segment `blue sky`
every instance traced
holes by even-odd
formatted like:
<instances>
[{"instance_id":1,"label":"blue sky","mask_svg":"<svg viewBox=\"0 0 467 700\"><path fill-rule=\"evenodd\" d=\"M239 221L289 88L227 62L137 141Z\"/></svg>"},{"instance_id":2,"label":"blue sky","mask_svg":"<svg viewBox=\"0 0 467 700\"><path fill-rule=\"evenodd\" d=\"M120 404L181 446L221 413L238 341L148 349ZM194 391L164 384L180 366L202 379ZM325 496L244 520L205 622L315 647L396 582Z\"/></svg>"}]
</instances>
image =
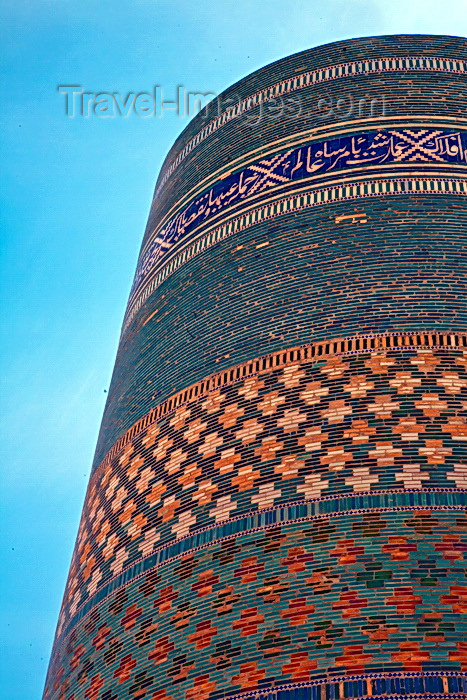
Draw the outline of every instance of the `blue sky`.
<instances>
[{"instance_id":1,"label":"blue sky","mask_svg":"<svg viewBox=\"0 0 467 700\"><path fill-rule=\"evenodd\" d=\"M169 100L179 84L192 92L218 92L257 68L289 54L324 43L356 36L399 33L467 34L467 0L319 0L195 0L133 0L127 3L116 0L4 0L1 12L2 44L1 149L4 172L1 187L1 279L2 311L0 357L2 368L2 507L1 520L2 569L1 658L0 696L13 700L40 698L104 403L114 361L121 323L157 174L170 145L188 121L169 112L161 118L143 118L132 112L127 118L67 117L59 85L80 85L88 92L151 92L156 84L162 86Z\"/></svg>"}]
</instances>

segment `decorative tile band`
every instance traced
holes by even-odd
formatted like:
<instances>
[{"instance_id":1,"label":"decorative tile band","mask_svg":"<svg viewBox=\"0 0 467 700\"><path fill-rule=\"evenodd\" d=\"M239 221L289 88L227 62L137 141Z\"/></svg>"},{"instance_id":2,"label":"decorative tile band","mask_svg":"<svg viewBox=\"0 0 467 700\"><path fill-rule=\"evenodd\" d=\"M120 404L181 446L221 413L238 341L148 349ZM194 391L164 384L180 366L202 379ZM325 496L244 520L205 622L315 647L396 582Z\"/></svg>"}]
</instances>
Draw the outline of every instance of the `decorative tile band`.
<instances>
[{"instance_id":1,"label":"decorative tile band","mask_svg":"<svg viewBox=\"0 0 467 700\"><path fill-rule=\"evenodd\" d=\"M141 432L164 418L180 406L196 402L205 397L211 392L257 374L282 368L293 363L312 363L334 356L393 350L404 350L424 348L461 350L467 348L467 334L428 332L421 332L362 335L315 342L282 350L241 363L225 371L213 374L172 395L145 415L118 439L94 471L94 475L107 468L113 459Z\"/></svg>"},{"instance_id":2,"label":"decorative tile band","mask_svg":"<svg viewBox=\"0 0 467 700\"><path fill-rule=\"evenodd\" d=\"M187 261L216 243L255 224L292 212L334 202L361 198L400 195L431 195L442 194L463 195L467 194L467 183L464 179L418 178L401 178L377 179L360 182L340 183L333 187L327 187L303 192L303 188L294 195L277 199L265 205L250 210L207 232L193 241L188 243L178 252L144 284L140 283L128 305L122 328L123 335L136 314L149 296L173 273ZM152 270L147 262L146 275Z\"/></svg>"},{"instance_id":3,"label":"decorative tile band","mask_svg":"<svg viewBox=\"0 0 467 700\"><path fill-rule=\"evenodd\" d=\"M245 151L220 167L211 171L187 190L180 198L173 201L164 214L164 220L168 221L194 199L234 173L239 172L262 159L267 159L282 153L316 143L354 136L358 129L358 136L372 132L398 130L439 130L451 133L467 131L467 119L462 117L452 117L444 115L407 115L399 115L363 118L358 120L340 121L320 126L314 126L296 133L285 135L280 138ZM152 241L154 233L160 225L159 219L157 225L146 233L143 240L139 258L145 255ZM321 177L319 172L308 180L317 182ZM379 166L373 166L369 165L373 171Z\"/></svg>"},{"instance_id":4,"label":"decorative tile band","mask_svg":"<svg viewBox=\"0 0 467 700\"><path fill-rule=\"evenodd\" d=\"M354 48L343 54L339 47L324 50L320 62L355 61L316 72L312 51L267 68L237 85L257 92L261 102L299 89L308 106L316 95L366 85L372 93L383 80L400 115L312 127L316 119L270 127L271 137L242 127L233 110L222 113L214 127L227 126L195 147L162 191L164 220L154 207L139 260L147 264L130 297L125 328L69 572L43 700L414 700L467 698L465 623L467 532L467 329L459 322L462 314L456 246L467 186L467 120L457 116L457 96L467 68L466 62L411 58L356 62ZM374 43L379 54L459 51L462 39L359 39L357 58ZM195 120L172 149L158 181L157 189L182 147L219 112ZM238 138L219 161L213 141L223 142L239 126ZM412 80L423 93L421 117L406 94ZM142 297L163 271L167 280L152 296ZM188 179L181 197L171 197L185 173ZM423 240L439 232L427 254ZM313 85L353 74L354 80ZM281 79L277 92L260 88ZM258 112L250 97L242 109ZM441 99L450 117L437 114ZM157 235L153 259L145 258Z\"/></svg>"},{"instance_id":5,"label":"decorative tile band","mask_svg":"<svg viewBox=\"0 0 467 700\"><path fill-rule=\"evenodd\" d=\"M61 634L62 643L81 620L88 615L93 608L105 600L122 586L145 575L150 571L166 566L184 556L237 536L260 531L267 528L336 517L343 517L358 513L420 511L467 510L467 489L429 488L424 490L393 490L355 494L351 493L299 501L281 506L256 511L232 518L213 526L207 527L158 548L150 555L129 566L99 589L79 608L62 629Z\"/></svg>"},{"instance_id":6,"label":"decorative tile band","mask_svg":"<svg viewBox=\"0 0 467 700\"><path fill-rule=\"evenodd\" d=\"M138 288L145 278L169 252L171 248L196 228L242 201L279 185L327 173L373 166L408 163L467 164L467 132L437 129L403 128L387 130L375 130L331 139L307 142L294 149L281 152L253 163L241 170L222 178L209 189L197 195L178 213L167 220L162 219L151 235L153 239L139 260L132 291Z\"/></svg>"},{"instance_id":7,"label":"decorative tile band","mask_svg":"<svg viewBox=\"0 0 467 700\"><path fill-rule=\"evenodd\" d=\"M114 689L121 698L138 697L167 700L179 697L194 698L209 680L203 700L217 700L233 696L254 697L268 692L372 678L429 677L460 677L465 669L462 618L465 590L462 566L465 549L465 511L422 511L365 513L267 528L260 532L246 533L184 556L127 583L95 607L70 633L65 641L57 639L51 666L50 698L115 700ZM429 614L443 609L443 618ZM209 657L199 654L200 649L208 649ZM346 692L359 696L352 686ZM100 685L101 695L91 694Z\"/></svg>"},{"instance_id":8,"label":"decorative tile band","mask_svg":"<svg viewBox=\"0 0 467 700\"><path fill-rule=\"evenodd\" d=\"M341 355L283 363L288 354L278 357L278 365L217 387L199 400L179 404L171 414L140 431L106 467L91 477L73 558L61 617L62 627L101 588L161 548L234 520L313 499L323 499L330 503L344 494L405 491L444 492L467 489L465 400L467 395L467 352L454 349L391 347L379 351L363 350L358 338L360 349ZM362 502L344 503L344 511ZM349 517L362 517L356 508ZM266 515L266 524L276 516Z\"/></svg>"},{"instance_id":9,"label":"decorative tile band","mask_svg":"<svg viewBox=\"0 0 467 700\"><path fill-rule=\"evenodd\" d=\"M334 700L349 699L358 700L370 697L374 700L390 700L403 697L421 698L432 697L453 697L464 698L467 693L467 677L464 673L448 672L403 673L368 674L340 676L305 682L292 683L239 694L226 696L231 700L318 700Z\"/></svg>"},{"instance_id":10,"label":"decorative tile band","mask_svg":"<svg viewBox=\"0 0 467 700\"><path fill-rule=\"evenodd\" d=\"M226 123L255 107L277 97L308 86L343 77L394 71L421 70L433 72L440 72L465 73L467 69L467 62L459 60L456 61L437 57L402 57L382 58L369 61L363 61L337 64L327 68L314 70L277 83L242 100L235 107L231 107L210 122L193 138L189 141L171 164L166 167L165 172L155 193L156 197L169 178L181 162L205 139Z\"/></svg>"}]
</instances>

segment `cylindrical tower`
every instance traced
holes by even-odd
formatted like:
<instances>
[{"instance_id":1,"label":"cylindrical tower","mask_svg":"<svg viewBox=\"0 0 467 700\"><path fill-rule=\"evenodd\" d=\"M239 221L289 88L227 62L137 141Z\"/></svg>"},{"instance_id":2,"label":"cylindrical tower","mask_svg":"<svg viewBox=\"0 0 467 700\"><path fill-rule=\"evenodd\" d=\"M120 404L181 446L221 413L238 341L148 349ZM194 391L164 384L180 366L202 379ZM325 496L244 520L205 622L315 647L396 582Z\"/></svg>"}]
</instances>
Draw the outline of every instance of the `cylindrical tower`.
<instances>
[{"instance_id":1,"label":"cylindrical tower","mask_svg":"<svg viewBox=\"0 0 467 700\"><path fill-rule=\"evenodd\" d=\"M159 177L127 311L56 636L44 697L50 700L212 700L241 697L312 700L375 697L461 697L467 690L461 678L467 664L465 551L466 417L465 405L467 353L465 283L467 129L466 106L466 41L443 36L385 36L338 42L296 54L265 67L231 87L188 125L169 153Z\"/></svg>"}]
</instances>

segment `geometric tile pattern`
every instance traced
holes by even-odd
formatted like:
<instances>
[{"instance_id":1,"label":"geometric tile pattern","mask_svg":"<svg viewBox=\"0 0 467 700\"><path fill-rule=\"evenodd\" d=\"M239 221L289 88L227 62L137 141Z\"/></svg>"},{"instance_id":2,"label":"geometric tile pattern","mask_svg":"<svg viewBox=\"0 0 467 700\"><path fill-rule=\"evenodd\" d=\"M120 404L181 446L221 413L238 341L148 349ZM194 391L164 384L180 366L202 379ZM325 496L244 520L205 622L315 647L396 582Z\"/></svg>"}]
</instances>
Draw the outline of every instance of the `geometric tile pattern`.
<instances>
[{"instance_id":1,"label":"geometric tile pattern","mask_svg":"<svg viewBox=\"0 0 467 700\"><path fill-rule=\"evenodd\" d=\"M247 377L229 386L220 387L190 404L183 405L142 431L117 454L105 470L98 470L90 482L65 598L62 619L67 620L101 586L158 547L201 529L243 514L304 499L388 489L467 488L467 370L467 352L429 349L395 349L391 351L327 357L321 361L294 363Z\"/></svg>"},{"instance_id":2,"label":"geometric tile pattern","mask_svg":"<svg viewBox=\"0 0 467 700\"><path fill-rule=\"evenodd\" d=\"M465 243L463 201L466 191L465 42L457 37L398 36L357 39L311 49L266 66L230 88L190 123L172 147L159 177L140 254L139 277L131 294L62 607L44 693L45 700L329 700L465 698L467 694L466 578L467 526L467 342L461 266Z\"/></svg>"},{"instance_id":3,"label":"geometric tile pattern","mask_svg":"<svg viewBox=\"0 0 467 700\"><path fill-rule=\"evenodd\" d=\"M158 422L177 407L208 396L212 390L271 369L282 369L289 365L306 363L318 357L320 362L334 355L348 355L370 350L374 353L383 352L397 348L402 349L467 349L467 335L460 333L399 333L366 334L336 338L331 341L318 341L272 352L236 365L221 372L216 372L170 396L152 409L125 432L118 439L107 452L104 459L94 468L106 469L111 460L139 433L153 423Z\"/></svg>"},{"instance_id":4,"label":"geometric tile pattern","mask_svg":"<svg viewBox=\"0 0 467 700\"><path fill-rule=\"evenodd\" d=\"M212 545L209 549L187 553L184 557L126 584L90 612L65 640L54 659L53 680L46 699L91 700L196 698L202 700L241 696L264 689L270 699L274 686L279 698L331 698L387 695L410 692L423 698L425 691L460 698L459 673L467 671L467 651L462 640L467 601L466 558L466 510L399 510L395 507L391 512L351 513L310 523L295 522L254 533L238 535Z\"/></svg>"},{"instance_id":5,"label":"geometric tile pattern","mask_svg":"<svg viewBox=\"0 0 467 700\"><path fill-rule=\"evenodd\" d=\"M156 547L152 554L137 561L123 570L121 574L114 577L102 586L81 605L73 617L69 618L60 625L59 634L60 640L64 640L74 628L94 607L127 582L142 575L151 569L161 567L191 552L206 548L217 542L228 539L239 533L256 532L277 525L298 521L302 522L319 520L324 518L345 516L355 511L360 513L385 512L410 509L419 511L467 509L467 491L463 489L429 488L422 490L413 489L398 489L350 494L342 494L332 497L295 501L282 506L271 507L231 518L219 524L203 528L172 542Z\"/></svg>"}]
</instances>

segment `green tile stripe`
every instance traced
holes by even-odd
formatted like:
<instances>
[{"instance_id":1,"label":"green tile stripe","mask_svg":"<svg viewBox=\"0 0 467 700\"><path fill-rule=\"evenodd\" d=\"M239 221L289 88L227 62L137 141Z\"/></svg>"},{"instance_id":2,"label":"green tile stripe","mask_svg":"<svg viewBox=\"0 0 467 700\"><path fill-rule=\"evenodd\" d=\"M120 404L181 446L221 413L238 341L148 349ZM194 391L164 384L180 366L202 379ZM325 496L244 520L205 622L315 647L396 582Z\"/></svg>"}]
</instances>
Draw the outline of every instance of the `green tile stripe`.
<instances>
[{"instance_id":1,"label":"green tile stripe","mask_svg":"<svg viewBox=\"0 0 467 700\"><path fill-rule=\"evenodd\" d=\"M223 540L261 530L277 525L284 525L332 517L346 516L358 513L428 510L467 510L467 490L459 489L426 489L424 490L398 490L349 494L299 501L231 518L225 522L202 529L161 547L148 556L133 564L103 586L81 606L63 628L60 637L63 642L77 624L95 607L111 595L122 586L145 575L149 570L161 567L191 552L206 548Z\"/></svg>"}]
</instances>

